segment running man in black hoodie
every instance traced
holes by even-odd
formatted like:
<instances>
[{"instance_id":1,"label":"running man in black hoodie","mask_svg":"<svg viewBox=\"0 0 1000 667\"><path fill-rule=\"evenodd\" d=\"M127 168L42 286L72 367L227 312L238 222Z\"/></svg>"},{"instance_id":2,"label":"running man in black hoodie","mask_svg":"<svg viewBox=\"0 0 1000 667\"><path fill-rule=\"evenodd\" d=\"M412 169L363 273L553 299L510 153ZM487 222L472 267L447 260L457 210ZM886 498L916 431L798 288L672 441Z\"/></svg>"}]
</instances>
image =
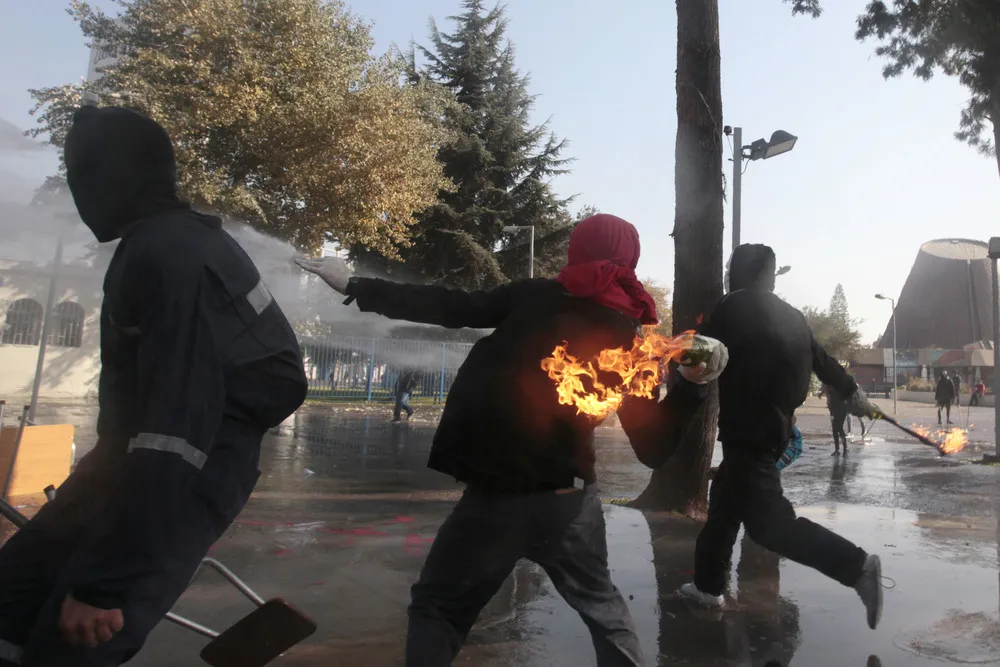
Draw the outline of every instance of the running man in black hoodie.
<instances>
[{"instance_id":1,"label":"running man in black hoodie","mask_svg":"<svg viewBox=\"0 0 1000 667\"><path fill-rule=\"evenodd\" d=\"M694 582L682 586L680 593L710 607L721 607L732 551L742 522L754 542L789 559L814 568L846 586L854 587L866 607L868 625L874 630L880 618L882 601L879 559L827 529L795 514L793 507L784 496L776 464L792 433L793 413L806 399L812 372L848 402L854 415L875 418L878 412L845 369L819 346L801 313L773 294L776 263L772 249L763 245L741 245L733 252L728 279L729 292L716 307L702 333L721 341L729 351L729 364L719 381L719 434L724 456L712 484L708 519L696 543Z\"/></svg>"},{"instance_id":2,"label":"running man in black hoodie","mask_svg":"<svg viewBox=\"0 0 1000 667\"><path fill-rule=\"evenodd\" d=\"M571 355L590 360L603 349L630 348L640 325L656 322L655 304L633 273L639 257L638 235L633 225L611 215L597 215L578 224L570 239L568 264L557 280L537 279L511 283L489 291L467 292L440 287L399 284L377 279L352 278L345 264L336 257L299 262L361 308L393 318L444 326L496 329L473 347L453 382L433 443L428 466L468 485L464 494L440 529L412 594L406 654L407 667L443 667L452 664L480 612L522 557L538 563L548 574L559 593L580 614L591 633L600 667L632 667L641 664L639 645L627 604L610 579L603 514L595 475L594 420L559 402L555 387L539 363L565 341ZM712 340L713 355L705 365L685 369L685 376L659 405L641 398L618 413L640 460L650 465L659 464L675 450L687 418L699 404L705 383L718 375L725 363L725 348ZM665 420L652 426L646 419L654 407Z\"/></svg>"},{"instance_id":3,"label":"running man in black hoodie","mask_svg":"<svg viewBox=\"0 0 1000 667\"><path fill-rule=\"evenodd\" d=\"M82 459L54 498L0 549L0 664L28 667L113 667L129 660L184 591L206 553L241 511L259 477L258 460L262 436L299 407L308 389L296 336L249 258L214 218L195 212L179 200L173 146L165 130L149 118L124 109L86 107L77 112L65 143L66 178L81 218L101 243L121 238L106 273L101 318L98 445Z\"/></svg>"}]
</instances>

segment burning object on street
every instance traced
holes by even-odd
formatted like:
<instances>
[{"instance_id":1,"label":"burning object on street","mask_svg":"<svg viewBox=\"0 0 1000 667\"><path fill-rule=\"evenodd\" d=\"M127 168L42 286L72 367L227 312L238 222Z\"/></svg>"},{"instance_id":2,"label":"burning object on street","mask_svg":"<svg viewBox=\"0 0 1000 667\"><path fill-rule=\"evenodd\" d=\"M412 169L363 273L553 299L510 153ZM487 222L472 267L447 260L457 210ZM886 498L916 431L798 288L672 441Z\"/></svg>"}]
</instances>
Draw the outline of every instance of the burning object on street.
<instances>
[{"instance_id":1,"label":"burning object on street","mask_svg":"<svg viewBox=\"0 0 1000 667\"><path fill-rule=\"evenodd\" d=\"M956 427L949 429L939 429L933 432L927 428L914 425L913 430L923 436L936 442L939 452L943 455L951 455L960 452L968 443L968 439L966 431L962 428Z\"/></svg>"}]
</instances>

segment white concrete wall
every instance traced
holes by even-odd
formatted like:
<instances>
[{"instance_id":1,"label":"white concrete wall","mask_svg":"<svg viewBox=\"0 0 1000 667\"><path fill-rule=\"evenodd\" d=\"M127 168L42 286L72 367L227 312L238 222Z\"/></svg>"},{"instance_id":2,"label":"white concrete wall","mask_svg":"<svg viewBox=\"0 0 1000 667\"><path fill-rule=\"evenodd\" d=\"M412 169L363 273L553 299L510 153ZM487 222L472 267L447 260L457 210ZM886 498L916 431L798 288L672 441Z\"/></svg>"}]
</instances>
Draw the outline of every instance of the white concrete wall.
<instances>
[{"instance_id":1,"label":"white concrete wall","mask_svg":"<svg viewBox=\"0 0 1000 667\"><path fill-rule=\"evenodd\" d=\"M899 390L897 398L901 401L909 401L930 404L935 404L935 397L933 392L923 392ZM994 404L995 397L992 393L980 398L980 406L987 406L992 407ZM969 403L970 395L964 392L961 397L961 405L966 407Z\"/></svg>"},{"instance_id":2,"label":"white concrete wall","mask_svg":"<svg viewBox=\"0 0 1000 667\"><path fill-rule=\"evenodd\" d=\"M76 302L82 306L85 314L80 347L61 347L53 344L47 345L39 396L43 399L84 399L96 397L100 365L99 348L99 316L102 294L102 271L85 266L65 266L61 271L57 284L53 307L64 301ZM5 323L8 306L18 299L29 298L46 307L51 277L51 268L30 263L0 260L0 326ZM39 351L39 345L17 345L0 343L0 399L12 400L30 397Z\"/></svg>"}]
</instances>

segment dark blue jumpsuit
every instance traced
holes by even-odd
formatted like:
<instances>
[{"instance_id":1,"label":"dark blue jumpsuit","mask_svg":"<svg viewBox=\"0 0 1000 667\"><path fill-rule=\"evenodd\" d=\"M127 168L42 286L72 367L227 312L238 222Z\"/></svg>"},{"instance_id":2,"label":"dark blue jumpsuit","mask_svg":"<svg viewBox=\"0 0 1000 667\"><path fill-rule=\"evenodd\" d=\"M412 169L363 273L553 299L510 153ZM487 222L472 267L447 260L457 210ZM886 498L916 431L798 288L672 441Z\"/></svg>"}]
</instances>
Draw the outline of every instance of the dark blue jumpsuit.
<instances>
[{"instance_id":1,"label":"dark blue jumpsuit","mask_svg":"<svg viewBox=\"0 0 1000 667\"><path fill-rule=\"evenodd\" d=\"M220 226L220 220L179 207L141 221L126 231L107 270L101 319L101 371L99 393L98 443L33 520L0 548L0 657L29 667L109 666L128 661L186 588L204 555L242 510L257 480L260 445L264 433L292 413L305 400L306 382L296 336L247 255ZM68 593L92 607L123 610L125 628L109 642L93 649L71 647L60 636L58 625L61 604Z\"/></svg>"}]
</instances>

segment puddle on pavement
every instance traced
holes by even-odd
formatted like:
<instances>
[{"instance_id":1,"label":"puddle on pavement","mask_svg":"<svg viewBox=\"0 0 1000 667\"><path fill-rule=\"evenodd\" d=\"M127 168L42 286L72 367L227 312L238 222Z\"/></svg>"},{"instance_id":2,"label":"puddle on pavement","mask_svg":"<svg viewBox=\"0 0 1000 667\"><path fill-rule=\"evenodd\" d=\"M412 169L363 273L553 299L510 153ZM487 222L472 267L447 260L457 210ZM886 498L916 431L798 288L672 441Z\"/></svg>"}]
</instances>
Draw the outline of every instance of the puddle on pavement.
<instances>
[{"instance_id":1,"label":"puddle on pavement","mask_svg":"<svg viewBox=\"0 0 1000 667\"><path fill-rule=\"evenodd\" d=\"M942 619L931 627L901 636L896 638L896 645L905 650L924 657L961 664L1000 664L1000 623L995 615L982 613L966 613L959 610L952 610Z\"/></svg>"},{"instance_id":2,"label":"puddle on pavement","mask_svg":"<svg viewBox=\"0 0 1000 667\"><path fill-rule=\"evenodd\" d=\"M812 571L740 541L734 554L730 609L716 616L689 608L672 593L690 578L698 523L610 506L606 510L610 565L613 579L628 600L649 664L760 667L772 659L786 667L925 666L951 663L1000 664L997 520L998 470L957 464L917 447L875 436L871 446L853 448L848 461L835 461L821 440L807 442L807 453L784 474L786 489L801 513L882 556L888 583L882 625L877 632L868 631L856 593ZM234 564L255 586L301 605L319 621L321 630L296 661L290 652L286 665L343 664L400 665L409 585L415 580L432 537L459 485L425 467L434 425L418 421L394 426L378 415L308 409L266 439L259 493L214 555ZM576 666L595 664L588 631L537 569L523 563L489 606L456 664L481 667ZM635 496L650 473L635 463L630 450L613 431L598 435L599 476L605 496ZM172 650L179 641L197 655L197 641L172 628L158 628L151 644ZM156 651L145 651L134 663L140 667L166 666ZM192 600L214 600L200 582L189 591ZM392 523L405 513L408 524ZM200 611L212 619L214 606Z\"/></svg>"}]
</instances>

